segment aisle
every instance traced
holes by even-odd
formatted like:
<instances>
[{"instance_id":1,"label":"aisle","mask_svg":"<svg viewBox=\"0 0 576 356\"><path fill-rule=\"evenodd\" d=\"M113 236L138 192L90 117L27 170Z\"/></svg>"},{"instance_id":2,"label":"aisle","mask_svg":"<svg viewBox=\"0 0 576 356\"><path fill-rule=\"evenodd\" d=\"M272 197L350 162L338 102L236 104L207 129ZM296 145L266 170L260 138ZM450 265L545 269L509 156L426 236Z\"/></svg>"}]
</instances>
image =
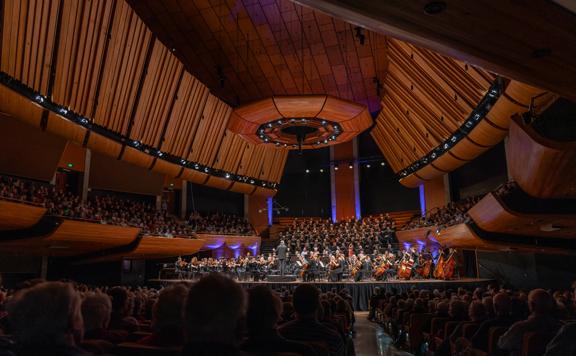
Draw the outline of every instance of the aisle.
<instances>
[{"instance_id":1,"label":"aisle","mask_svg":"<svg viewBox=\"0 0 576 356\"><path fill-rule=\"evenodd\" d=\"M396 351L392 344L393 340L388 336L378 324L368 321L367 318L368 312L355 312L356 321L355 326L356 334L354 340L355 350L357 356L366 356L401 355L410 355L400 351Z\"/></svg>"}]
</instances>

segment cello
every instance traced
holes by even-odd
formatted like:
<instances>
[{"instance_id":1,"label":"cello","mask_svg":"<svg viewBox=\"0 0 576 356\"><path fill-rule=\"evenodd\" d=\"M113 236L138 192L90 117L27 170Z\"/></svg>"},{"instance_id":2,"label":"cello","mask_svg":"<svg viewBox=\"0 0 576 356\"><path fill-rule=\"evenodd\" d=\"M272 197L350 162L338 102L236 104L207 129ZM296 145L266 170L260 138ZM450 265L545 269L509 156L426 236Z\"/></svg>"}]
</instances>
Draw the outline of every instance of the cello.
<instances>
[{"instance_id":1,"label":"cello","mask_svg":"<svg viewBox=\"0 0 576 356\"><path fill-rule=\"evenodd\" d=\"M406 280L410 278L412 271L412 267L414 266L414 262L415 262L412 256L412 255L405 253L405 254L400 264L400 266L398 272L397 271L398 278L402 279L406 279Z\"/></svg>"}]
</instances>

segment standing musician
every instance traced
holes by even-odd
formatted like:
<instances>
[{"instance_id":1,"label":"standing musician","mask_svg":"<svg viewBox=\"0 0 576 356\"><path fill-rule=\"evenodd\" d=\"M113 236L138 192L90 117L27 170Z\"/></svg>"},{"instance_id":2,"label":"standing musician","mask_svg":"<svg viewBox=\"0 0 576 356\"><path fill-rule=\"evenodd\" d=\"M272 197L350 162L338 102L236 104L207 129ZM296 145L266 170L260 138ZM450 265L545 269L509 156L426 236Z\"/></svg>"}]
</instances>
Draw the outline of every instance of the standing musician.
<instances>
[{"instance_id":1,"label":"standing musician","mask_svg":"<svg viewBox=\"0 0 576 356\"><path fill-rule=\"evenodd\" d=\"M338 277L340 264L337 259L334 255L330 255L330 260L328 264L329 274L329 278L331 282L335 282L338 281Z\"/></svg>"},{"instance_id":2,"label":"standing musician","mask_svg":"<svg viewBox=\"0 0 576 356\"><path fill-rule=\"evenodd\" d=\"M288 250L286 245L285 244L284 240L281 240L279 245L278 245L276 249L276 253L279 265L279 272L281 276L285 276L286 264L287 252Z\"/></svg>"}]
</instances>

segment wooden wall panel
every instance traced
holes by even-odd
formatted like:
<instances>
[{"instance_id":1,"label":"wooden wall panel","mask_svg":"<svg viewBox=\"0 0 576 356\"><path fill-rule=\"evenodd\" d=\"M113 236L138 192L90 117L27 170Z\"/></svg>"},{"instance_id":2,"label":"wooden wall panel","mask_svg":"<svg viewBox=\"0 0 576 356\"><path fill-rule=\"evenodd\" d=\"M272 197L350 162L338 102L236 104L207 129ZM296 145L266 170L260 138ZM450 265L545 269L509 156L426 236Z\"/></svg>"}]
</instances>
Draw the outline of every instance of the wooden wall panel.
<instances>
[{"instance_id":1,"label":"wooden wall panel","mask_svg":"<svg viewBox=\"0 0 576 356\"><path fill-rule=\"evenodd\" d=\"M58 163L66 144L66 140L61 137L42 131L38 128L29 125L12 118L0 114L0 132L3 133L0 143L0 170L2 173L45 181L50 181L55 173Z\"/></svg>"},{"instance_id":2,"label":"wooden wall panel","mask_svg":"<svg viewBox=\"0 0 576 356\"><path fill-rule=\"evenodd\" d=\"M336 204L336 220L339 221L356 217L354 174L354 170L350 169L341 169L334 171L335 187L335 192L334 193L336 201L331 204ZM333 159L336 161L340 161L353 160L354 156L353 151L353 142L351 141L333 146Z\"/></svg>"},{"instance_id":3,"label":"wooden wall panel","mask_svg":"<svg viewBox=\"0 0 576 356\"><path fill-rule=\"evenodd\" d=\"M445 177L441 176L429 181L424 183L424 187L426 210L428 211L445 206L447 204L446 197L446 189L444 185L444 178Z\"/></svg>"},{"instance_id":4,"label":"wooden wall panel","mask_svg":"<svg viewBox=\"0 0 576 356\"><path fill-rule=\"evenodd\" d=\"M248 204L247 218L248 220L255 230L257 234L259 234L268 228L268 213L267 198L260 196L249 196L245 198L248 199L247 206Z\"/></svg>"},{"instance_id":5,"label":"wooden wall panel","mask_svg":"<svg viewBox=\"0 0 576 356\"><path fill-rule=\"evenodd\" d=\"M159 147L160 145L165 126L171 111L177 88L183 74L183 65L160 41L156 40L154 44L141 95L139 99L134 120L134 125L130 134L132 138L154 147Z\"/></svg>"},{"instance_id":6,"label":"wooden wall panel","mask_svg":"<svg viewBox=\"0 0 576 356\"><path fill-rule=\"evenodd\" d=\"M122 160L133 165L147 169L151 167L152 164L155 159L154 157L150 155L133 148L126 146L124 152L122 156Z\"/></svg>"},{"instance_id":7,"label":"wooden wall panel","mask_svg":"<svg viewBox=\"0 0 576 356\"><path fill-rule=\"evenodd\" d=\"M181 157L185 157L189 152L202 116L203 110L208 98L209 92L208 88L190 74L185 72L178 90L175 103L169 119L164 142L162 143L161 150L175 155Z\"/></svg>"},{"instance_id":8,"label":"wooden wall panel","mask_svg":"<svg viewBox=\"0 0 576 356\"><path fill-rule=\"evenodd\" d=\"M83 147L71 141L68 141L58 163L58 168L62 168L79 172L85 172L86 153L86 149ZM69 167L68 164L72 164L72 167Z\"/></svg>"},{"instance_id":9,"label":"wooden wall panel","mask_svg":"<svg viewBox=\"0 0 576 356\"><path fill-rule=\"evenodd\" d=\"M166 175L168 177L175 177L179 175L182 170L182 167L178 165L171 163L161 159L156 159L156 160L152 169L155 172L161 173Z\"/></svg>"},{"instance_id":10,"label":"wooden wall panel","mask_svg":"<svg viewBox=\"0 0 576 356\"><path fill-rule=\"evenodd\" d=\"M2 55L0 61L0 67L2 71L7 73L37 91L43 93L47 93L53 51L60 0L34 0L30 1L12 0L5 0L3 12L2 41Z\"/></svg>"},{"instance_id":11,"label":"wooden wall panel","mask_svg":"<svg viewBox=\"0 0 576 356\"><path fill-rule=\"evenodd\" d=\"M144 73L144 67L152 36L151 32L125 1L119 0L115 4L114 15L107 54L102 72L101 89L98 98L98 105L94 117L94 122L119 133L127 133L131 114L136 102L138 85Z\"/></svg>"},{"instance_id":12,"label":"wooden wall panel","mask_svg":"<svg viewBox=\"0 0 576 356\"><path fill-rule=\"evenodd\" d=\"M156 173L144 168L97 153L92 153L91 170L89 184L90 188L150 195L158 195L162 193L163 179L163 175ZM114 171L114 175L109 173Z\"/></svg>"},{"instance_id":13,"label":"wooden wall panel","mask_svg":"<svg viewBox=\"0 0 576 356\"><path fill-rule=\"evenodd\" d=\"M53 94L53 100L65 106L74 108L75 112L85 116L92 116L94 112L96 96L101 68L104 61L104 55L109 25L113 15L114 1L100 0L85 1L69 0L64 0L63 4L59 43L57 49L58 53Z\"/></svg>"},{"instance_id":14,"label":"wooden wall panel","mask_svg":"<svg viewBox=\"0 0 576 356\"><path fill-rule=\"evenodd\" d=\"M226 104L211 94L210 94L204 107L199 125L192 147L188 156L188 160L198 162L202 164L212 165L217 153L225 131L227 123L231 113L231 108Z\"/></svg>"}]
</instances>

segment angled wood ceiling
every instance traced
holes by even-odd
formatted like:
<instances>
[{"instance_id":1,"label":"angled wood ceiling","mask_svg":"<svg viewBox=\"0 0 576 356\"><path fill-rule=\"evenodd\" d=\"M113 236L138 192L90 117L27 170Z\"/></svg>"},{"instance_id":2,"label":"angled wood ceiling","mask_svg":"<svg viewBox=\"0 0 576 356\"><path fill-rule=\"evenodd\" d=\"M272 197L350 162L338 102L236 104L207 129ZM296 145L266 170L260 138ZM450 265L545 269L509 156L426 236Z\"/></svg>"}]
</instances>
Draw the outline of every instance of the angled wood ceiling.
<instances>
[{"instance_id":1,"label":"angled wood ceiling","mask_svg":"<svg viewBox=\"0 0 576 356\"><path fill-rule=\"evenodd\" d=\"M211 93L207 86L189 72L171 50L161 43L125 1L32 0L28 1L6 0L3 4L3 15L0 67L2 71L58 104L62 105L87 118L93 123L146 145L186 160L239 175L271 182L279 182L287 156L287 150L257 146L243 141L240 137L226 129L233 108ZM273 195L273 191L223 179L212 178L208 175L161 160L87 130L52 113L43 119L26 115L30 110L22 107L35 105L3 90L3 99L0 103L0 110L111 156L174 176L178 176L199 183L247 193L262 192Z\"/></svg>"},{"instance_id":2,"label":"angled wood ceiling","mask_svg":"<svg viewBox=\"0 0 576 356\"><path fill-rule=\"evenodd\" d=\"M380 101L373 78L384 79L387 65L386 37L363 30L364 42L362 46L356 35L355 26L285 0L248 0L242 1L220 0L180 0L168 1L146 0L128 0L147 25L169 47L175 49L175 53L192 73L205 83L217 96L234 105L244 104L276 95L326 94L367 105L372 113L380 110ZM223 86L219 80L224 77Z\"/></svg>"}]
</instances>

